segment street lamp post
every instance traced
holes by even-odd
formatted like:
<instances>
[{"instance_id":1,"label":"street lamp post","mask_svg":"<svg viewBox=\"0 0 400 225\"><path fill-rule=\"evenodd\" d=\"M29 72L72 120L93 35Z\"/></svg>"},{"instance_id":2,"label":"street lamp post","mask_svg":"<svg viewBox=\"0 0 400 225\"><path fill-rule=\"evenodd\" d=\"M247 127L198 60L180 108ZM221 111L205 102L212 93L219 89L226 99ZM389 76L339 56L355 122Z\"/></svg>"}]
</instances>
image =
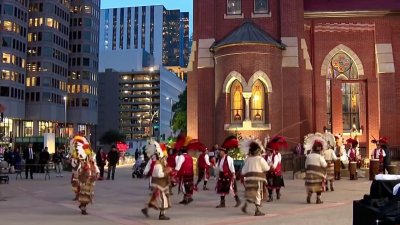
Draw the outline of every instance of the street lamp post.
<instances>
[{"instance_id":1,"label":"street lamp post","mask_svg":"<svg viewBox=\"0 0 400 225\"><path fill-rule=\"evenodd\" d=\"M171 113L170 114L170 123L171 135L172 133L172 123L173 113L172 109L173 105L173 101L172 97L167 96L166 99L167 100L171 101L170 102Z\"/></svg>"},{"instance_id":2,"label":"street lamp post","mask_svg":"<svg viewBox=\"0 0 400 225\"><path fill-rule=\"evenodd\" d=\"M67 137L67 131L66 133L67 125L67 96L65 96L63 97L64 101L64 107L65 105L64 110L64 132L62 132L66 135L64 136Z\"/></svg>"}]
</instances>

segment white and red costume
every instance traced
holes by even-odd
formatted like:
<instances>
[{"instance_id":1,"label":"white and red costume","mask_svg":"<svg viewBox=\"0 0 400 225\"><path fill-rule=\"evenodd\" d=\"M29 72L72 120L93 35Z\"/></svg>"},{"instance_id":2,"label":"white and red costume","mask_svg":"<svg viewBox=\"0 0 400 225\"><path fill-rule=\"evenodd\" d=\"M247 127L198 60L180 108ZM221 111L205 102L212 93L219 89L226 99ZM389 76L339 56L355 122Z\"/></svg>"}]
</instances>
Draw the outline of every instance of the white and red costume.
<instances>
[{"instance_id":1,"label":"white and red costume","mask_svg":"<svg viewBox=\"0 0 400 225\"><path fill-rule=\"evenodd\" d=\"M179 188L178 193L183 192L184 194L184 198L182 202L179 203L183 204L187 204L194 200L192 198L194 187L194 179L193 162L193 158L185 152L182 153L182 154L177 157L177 160L175 170L177 174L179 182Z\"/></svg>"},{"instance_id":2,"label":"white and red costume","mask_svg":"<svg viewBox=\"0 0 400 225\"><path fill-rule=\"evenodd\" d=\"M210 175L210 172L209 172L211 164L209 158L207 151L200 154L200 155L197 162L198 162L198 180L196 186L200 183L202 179L204 179L204 183L203 190L207 190L206 186Z\"/></svg>"}]
</instances>

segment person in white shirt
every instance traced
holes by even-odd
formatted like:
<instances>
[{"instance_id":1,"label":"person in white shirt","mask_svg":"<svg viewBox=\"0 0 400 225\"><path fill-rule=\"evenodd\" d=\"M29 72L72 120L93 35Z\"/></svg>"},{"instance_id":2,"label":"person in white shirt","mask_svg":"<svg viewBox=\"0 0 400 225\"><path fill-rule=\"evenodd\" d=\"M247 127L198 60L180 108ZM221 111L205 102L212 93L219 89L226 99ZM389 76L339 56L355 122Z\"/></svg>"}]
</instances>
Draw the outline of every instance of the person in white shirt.
<instances>
[{"instance_id":1,"label":"person in white shirt","mask_svg":"<svg viewBox=\"0 0 400 225\"><path fill-rule=\"evenodd\" d=\"M165 215L166 210L171 207L169 195L169 183L170 185L169 177L172 171L172 169L167 165L166 158L161 151L155 154L155 162L152 170L151 177L152 177L151 182L151 186L153 191L151 196L145 207L140 211L147 217L149 217L148 211L149 207L157 210L160 210L159 220L169 220L170 218Z\"/></svg>"},{"instance_id":2,"label":"person in white shirt","mask_svg":"<svg viewBox=\"0 0 400 225\"><path fill-rule=\"evenodd\" d=\"M387 145L387 138L380 138L379 140L375 140L375 139L371 142L376 144L376 150L375 148L371 156L372 159L378 159L379 161L379 173L385 173L384 166L384 162L386 157L386 153L382 146L383 145Z\"/></svg>"},{"instance_id":3,"label":"person in white shirt","mask_svg":"<svg viewBox=\"0 0 400 225\"><path fill-rule=\"evenodd\" d=\"M329 190L328 185L328 180L330 183L330 187L331 191L334 191L333 185L334 177L334 162L338 159L334 151L330 145L331 144L327 144L329 145L328 149L324 150L322 154L327 163L327 171L326 186L327 191Z\"/></svg>"},{"instance_id":4,"label":"person in white shirt","mask_svg":"<svg viewBox=\"0 0 400 225\"><path fill-rule=\"evenodd\" d=\"M220 204L215 207L218 208L225 208L225 196L229 194L232 189L236 203L235 207L239 207L241 202L237 194L237 187L235 177L235 170L232 157L230 157L227 153L227 149L220 147L219 152L220 159L217 166L219 171L219 175L217 185L217 192L220 196Z\"/></svg>"},{"instance_id":5,"label":"person in white shirt","mask_svg":"<svg viewBox=\"0 0 400 225\"><path fill-rule=\"evenodd\" d=\"M196 186L196 189L198 189L197 187L203 178L204 179L203 188L203 190L208 190L207 185L208 180L210 175L209 169L211 165L209 159L208 150L206 149L199 157L197 162L198 170L198 178Z\"/></svg>"},{"instance_id":6,"label":"person in white shirt","mask_svg":"<svg viewBox=\"0 0 400 225\"><path fill-rule=\"evenodd\" d=\"M237 189L235 172L234 163L233 159L227 154L230 149L237 148L239 144L237 138L233 136L229 136L225 141L223 145L219 149L219 153L220 159L217 164L217 167L219 171L219 175L217 185L217 192L220 196L220 204L215 207L218 208L225 208L225 196L229 194L232 189L236 203L235 207L240 207L241 202L237 194Z\"/></svg>"},{"instance_id":7,"label":"person in white shirt","mask_svg":"<svg viewBox=\"0 0 400 225\"><path fill-rule=\"evenodd\" d=\"M307 156L305 164L306 170L305 184L307 192L307 203L310 204L311 202L312 193L316 193L317 197L316 204L321 204L323 203L321 199L321 194L324 190L323 186L325 182L326 176L326 170L327 164L324 158L320 153L322 151L324 144L324 140L315 140L314 144L312 148L312 153Z\"/></svg>"},{"instance_id":8,"label":"person in white shirt","mask_svg":"<svg viewBox=\"0 0 400 225\"><path fill-rule=\"evenodd\" d=\"M255 204L255 216L262 216L266 214L260 211L263 195L263 188L266 182L266 178L265 173L271 169L265 159L261 155L261 148L258 143L252 142L249 146L249 150L248 157L244 160L244 165L241 171L245 188L245 197L246 201L241 209L243 213L247 213L247 204L250 203Z\"/></svg>"}]
</instances>

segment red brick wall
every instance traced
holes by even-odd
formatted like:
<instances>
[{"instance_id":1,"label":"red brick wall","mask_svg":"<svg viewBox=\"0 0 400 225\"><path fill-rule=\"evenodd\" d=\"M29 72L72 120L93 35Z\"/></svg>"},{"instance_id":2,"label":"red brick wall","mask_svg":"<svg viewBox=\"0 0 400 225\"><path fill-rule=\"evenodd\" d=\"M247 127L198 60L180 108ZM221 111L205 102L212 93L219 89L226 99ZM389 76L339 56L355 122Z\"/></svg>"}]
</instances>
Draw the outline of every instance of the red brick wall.
<instances>
[{"instance_id":1,"label":"red brick wall","mask_svg":"<svg viewBox=\"0 0 400 225\"><path fill-rule=\"evenodd\" d=\"M304 19L303 1L291 0L270 0L271 17L263 18L251 18L251 13L253 9L253 0L242 0L244 19L223 19L226 12L226 1L204 0L194 0L194 40L201 38L214 38L218 41L226 36L244 22L250 20L279 40L281 36L305 38L313 67L312 71L306 71L302 51L299 47L299 68L281 68L281 54L280 50L265 46L238 46L220 49L216 56L227 55L218 58L215 68L203 69L196 69L188 75L188 123L189 130L208 146L222 142L229 132L224 130L224 124L230 121L230 97L222 93L222 85L227 75L234 70L240 73L247 81L254 72L261 70L267 74L272 83L273 91L269 97L269 117L272 127L272 131L241 131L242 135L252 135L263 139L267 133L271 135L281 132L283 128L292 127L284 130L283 135L288 136L293 143L300 141L306 133L318 131L322 132L326 122L326 80L320 73L322 64L325 57L333 48L340 44L347 46L355 52L362 62L365 74L359 78L365 80L366 110L361 116L360 125L364 126L363 134L360 138L362 146L374 147L370 143L371 137L388 136L392 145L400 144L399 120L397 113L400 109L400 80L397 76L400 70L396 68L396 72L392 74L383 74L377 75L375 56L375 43L393 43L393 53L396 67L400 62L400 22L396 17L342 18ZM333 104L334 109L338 112L333 112L334 132L342 132L341 103L341 97L337 97ZM368 30L340 29L342 24L360 23L376 25L373 29ZM320 23L330 23L335 28L324 32L314 32L313 26ZM341 95L341 81L333 84L333 95ZM252 51L264 53L265 55L243 53ZM300 121L305 121L297 126L290 126Z\"/></svg>"}]
</instances>

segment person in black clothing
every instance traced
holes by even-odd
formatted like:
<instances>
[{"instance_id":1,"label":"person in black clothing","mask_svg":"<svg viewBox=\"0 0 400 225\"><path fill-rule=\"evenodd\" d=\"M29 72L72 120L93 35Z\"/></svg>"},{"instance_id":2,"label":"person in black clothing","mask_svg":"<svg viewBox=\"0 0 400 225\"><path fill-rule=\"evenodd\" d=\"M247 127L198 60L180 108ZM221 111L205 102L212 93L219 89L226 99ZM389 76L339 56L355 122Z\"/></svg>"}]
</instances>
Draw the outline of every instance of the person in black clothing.
<instances>
[{"instance_id":1,"label":"person in black clothing","mask_svg":"<svg viewBox=\"0 0 400 225\"><path fill-rule=\"evenodd\" d=\"M96 161L98 168L99 166L100 175L98 179L99 180L103 180L104 174L104 168L106 163L107 157L107 156L104 152L103 148L100 147L96 155Z\"/></svg>"},{"instance_id":2,"label":"person in black clothing","mask_svg":"<svg viewBox=\"0 0 400 225\"><path fill-rule=\"evenodd\" d=\"M138 160L140 153L138 149L136 149L135 154L135 160Z\"/></svg>"},{"instance_id":3,"label":"person in black clothing","mask_svg":"<svg viewBox=\"0 0 400 225\"><path fill-rule=\"evenodd\" d=\"M25 175L27 180L28 178L28 171L30 171L30 178L33 179L33 165L35 162L35 153L32 147L32 143L30 143L23 153L23 158L25 161Z\"/></svg>"},{"instance_id":4,"label":"person in black clothing","mask_svg":"<svg viewBox=\"0 0 400 225\"><path fill-rule=\"evenodd\" d=\"M50 158L49 152L48 151L48 147L45 147L42 151L39 156L40 172L40 173L44 173L44 169L45 165L49 162Z\"/></svg>"},{"instance_id":5,"label":"person in black clothing","mask_svg":"<svg viewBox=\"0 0 400 225\"><path fill-rule=\"evenodd\" d=\"M12 154L11 149L7 148L5 148L5 150L3 154L4 160L6 162L9 164L11 164L12 156Z\"/></svg>"},{"instance_id":6,"label":"person in black clothing","mask_svg":"<svg viewBox=\"0 0 400 225\"><path fill-rule=\"evenodd\" d=\"M111 175L112 180L114 180L114 176L117 163L118 165L119 159L119 153L118 153L116 148L115 145L113 145L110 152L109 152L107 156L108 166L108 173L107 180L109 180Z\"/></svg>"},{"instance_id":7,"label":"person in black clothing","mask_svg":"<svg viewBox=\"0 0 400 225\"><path fill-rule=\"evenodd\" d=\"M57 148L56 151L53 156L53 160L57 174L56 177L63 177L62 170L63 172L63 167L62 162L64 155L63 157L63 152L62 150Z\"/></svg>"}]
</instances>

